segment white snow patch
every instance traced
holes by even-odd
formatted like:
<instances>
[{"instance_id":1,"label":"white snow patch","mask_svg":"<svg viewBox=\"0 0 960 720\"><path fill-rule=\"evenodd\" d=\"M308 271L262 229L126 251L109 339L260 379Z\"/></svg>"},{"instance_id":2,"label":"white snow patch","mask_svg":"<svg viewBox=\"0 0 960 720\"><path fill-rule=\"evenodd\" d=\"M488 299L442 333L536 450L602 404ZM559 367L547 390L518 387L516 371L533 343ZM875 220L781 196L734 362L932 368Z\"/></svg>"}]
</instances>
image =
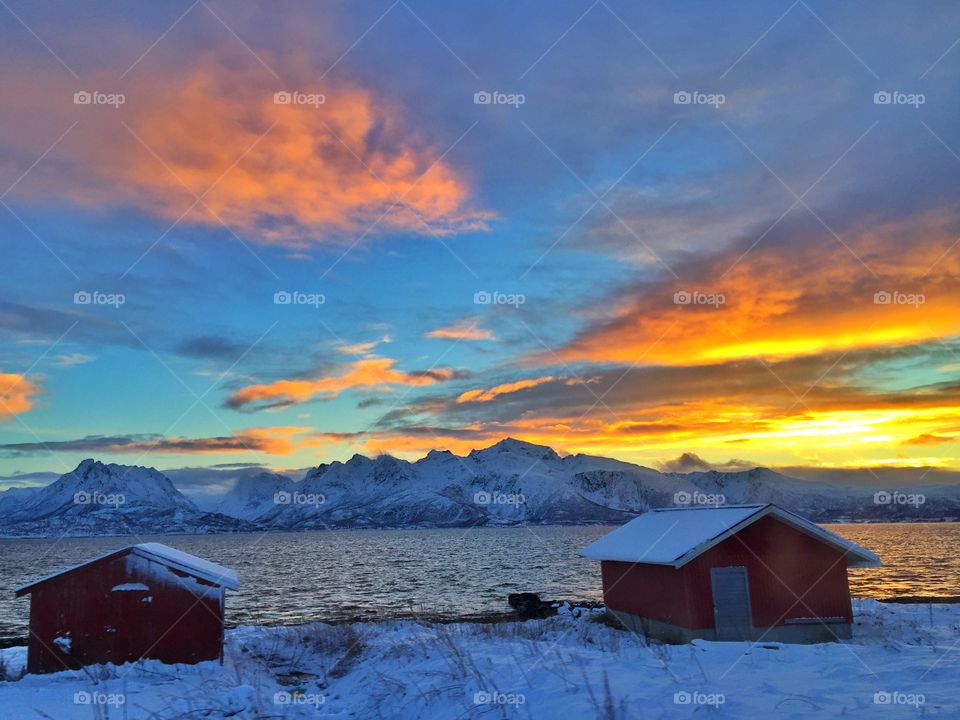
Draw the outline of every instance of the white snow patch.
<instances>
[{"instance_id":1,"label":"white snow patch","mask_svg":"<svg viewBox=\"0 0 960 720\"><path fill-rule=\"evenodd\" d=\"M111 591L113 592L128 591L149 591L150 589L145 583L125 583L114 586Z\"/></svg>"}]
</instances>

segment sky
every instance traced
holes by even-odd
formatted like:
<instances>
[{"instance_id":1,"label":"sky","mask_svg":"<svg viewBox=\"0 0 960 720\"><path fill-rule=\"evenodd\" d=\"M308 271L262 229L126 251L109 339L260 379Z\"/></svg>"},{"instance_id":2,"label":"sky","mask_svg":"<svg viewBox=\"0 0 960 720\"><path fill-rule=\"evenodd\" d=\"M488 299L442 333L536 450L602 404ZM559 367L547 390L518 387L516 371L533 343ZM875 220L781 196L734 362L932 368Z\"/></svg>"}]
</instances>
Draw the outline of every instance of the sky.
<instances>
[{"instance_id":1,"label":"sky","mask_svg":"<svg viewBox=\"0 0 960 720\"><path fill-rule=\"evenodd\" d=\"M10 485L32 473L66 473L84 458L170 469L240 467L302 468L360 453L419 457L434 448L463 453L511 436L574 453L602 454L661 468L768 466L811 470L916 469L913 478L960 469L960 125L960 6L951 2L553 2L232 2L204 0L147 4L5 0L0 9L0 471Z\"/></svg>"}]
</instances>

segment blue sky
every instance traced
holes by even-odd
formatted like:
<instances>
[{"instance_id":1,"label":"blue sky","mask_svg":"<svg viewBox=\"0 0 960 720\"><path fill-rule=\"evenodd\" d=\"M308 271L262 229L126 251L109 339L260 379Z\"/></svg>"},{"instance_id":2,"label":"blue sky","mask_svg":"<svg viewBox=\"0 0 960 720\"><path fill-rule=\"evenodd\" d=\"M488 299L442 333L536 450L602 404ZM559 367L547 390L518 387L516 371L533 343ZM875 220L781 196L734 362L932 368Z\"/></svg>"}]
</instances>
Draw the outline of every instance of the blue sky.
<instances>
[{"instance_id":1,"label":"blue sky","mask_svg":"<svg viewBox=\"0 0 960 720\"><path fill-rule=\"evenodd\" d=\"M0 229L7 269L0 299L0 378L6 385L0 416L0 474L67 470L86 456L167 468L241 462L296 468L361 452L416 456L435 446L461 451L513 435L573 452L597 452L655 465L690 451L719 463L735 458L784 467L957 467L957 189L960 143L957 124L960 12L953 3L634 3L596 2L460 4L411 2L253 4L205 2L131 8L127 3L11 3L1 12ZM277 292L323 295L322 305L275 304ZM324 96L323 104L277 104L276 91ZM124 296L121 305L75 303L77 292ZM476 104L478 91L522 97L522 103ZM723 296L722 304L677 303L678 295ZM103 103L75 104L75 92L102 93ZM504 304L476 304L478 292L500 293Z\"/></svg>"}]
</instances>

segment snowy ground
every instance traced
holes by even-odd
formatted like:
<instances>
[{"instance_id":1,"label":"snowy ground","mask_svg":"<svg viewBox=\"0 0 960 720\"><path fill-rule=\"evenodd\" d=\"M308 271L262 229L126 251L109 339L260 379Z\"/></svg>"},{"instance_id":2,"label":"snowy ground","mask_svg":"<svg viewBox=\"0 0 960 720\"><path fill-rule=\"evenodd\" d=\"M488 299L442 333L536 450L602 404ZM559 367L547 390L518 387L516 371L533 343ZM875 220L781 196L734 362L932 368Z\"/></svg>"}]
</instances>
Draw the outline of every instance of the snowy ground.
<instances>
[{"instance_id":1,"label":"snowy ground","mask_svg":"<svg viewBox=\"0 0 960 720\"><path fill-rule=\"evenodd\" d=\"M590 718L849 718L960 717L960 605L888 605L866 600L856 604L855 638L852 642L804 646L796 645L698 642L677 647L649 643L599 621L604 615L584 612L524 623L425 625L410 621L331 626L319 624L292 628L239 628L229 633L225 663L169 666L154 661L42 676L21 676L26 654L22 647L0 651L0 677L20 678L0 683L0 717L5 719L188 718L517 718L573 719Z\"/></svg>"}]
</instances>

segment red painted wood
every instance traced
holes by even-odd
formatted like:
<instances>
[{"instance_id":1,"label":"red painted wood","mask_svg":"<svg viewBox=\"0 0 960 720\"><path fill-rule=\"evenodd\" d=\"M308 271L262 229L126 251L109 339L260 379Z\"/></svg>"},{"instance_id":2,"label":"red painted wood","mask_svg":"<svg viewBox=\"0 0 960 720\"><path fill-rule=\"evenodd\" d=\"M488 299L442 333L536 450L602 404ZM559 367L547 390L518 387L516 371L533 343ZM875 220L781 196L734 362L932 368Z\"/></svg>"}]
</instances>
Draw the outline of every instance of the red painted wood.
<instances>
[{"instance_id":1,"label":"red painted wood","mask_svg":"<svg viewBox=\"0 0 960 720\"><path fill-rule=\"evenodd\" d=\"M168 568L160 563L129 554L105 558L56 577L33 588L31 592L30 631L28 650L28 673L56 672L102 662L121 663L146 658L171 663L190 663L220 658L223 627L222 589L205 581ZM142 583L149 587L148 591L112 591L116 585ZM70 639L70 652L66 651L55 642L57 637Z\"/></svg>"},{"instance_id":2,"label":"red painted wood","mask_svg":"<svg viewBox=\"0 0 960 720\"><path fill-rule=\"evenodd\" d=\"M610 608L692 629L714 628L710 567L745 566L748 572L754 627L767 627L785 624L786 619L810 617L837 617L848 623L853 621L846 563L839 551L769 516L760 519L679 569L663 566L603 561L602 570L605 603Z\"/></svg>"}]
</instances>

